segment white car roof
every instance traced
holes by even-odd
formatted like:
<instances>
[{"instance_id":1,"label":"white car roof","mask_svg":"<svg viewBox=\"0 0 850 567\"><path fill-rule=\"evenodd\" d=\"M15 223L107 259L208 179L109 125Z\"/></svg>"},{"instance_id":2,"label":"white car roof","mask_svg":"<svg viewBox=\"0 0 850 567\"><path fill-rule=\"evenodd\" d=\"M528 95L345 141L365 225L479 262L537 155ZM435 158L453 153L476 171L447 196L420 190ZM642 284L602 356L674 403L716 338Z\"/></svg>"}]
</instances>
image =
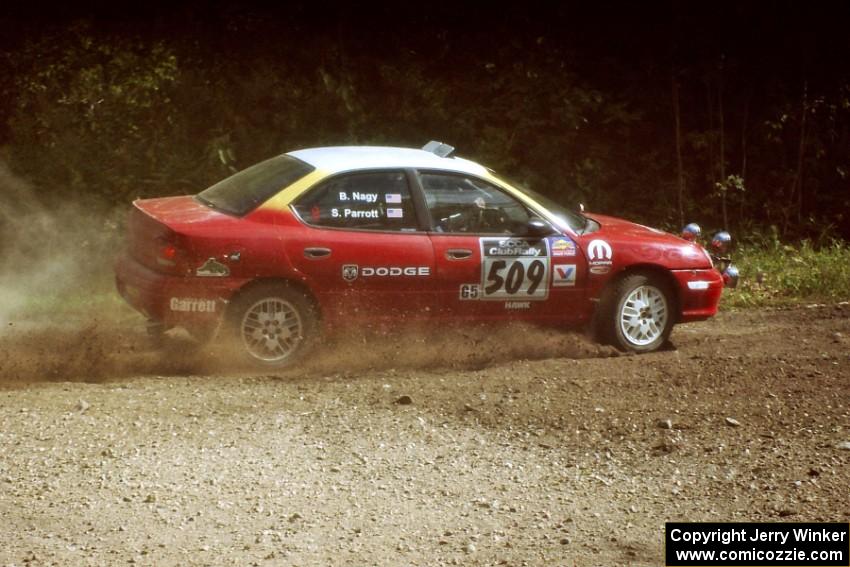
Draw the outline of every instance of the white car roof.
<instances>
[{"instance_id":1,"label":"white car roof","mask_svg":"<svg viewBox=\"0 0 850 567\"><path fill-rule=\"evenodd\" d=\"M297 150L287 153L319 169L333 173L362 169L409 168L436 169L478 175L486 174L486 168L474 162L458 157L440 157L430 152L418 149L374 146L338 146Z\"/></svg>"}]
</instances>

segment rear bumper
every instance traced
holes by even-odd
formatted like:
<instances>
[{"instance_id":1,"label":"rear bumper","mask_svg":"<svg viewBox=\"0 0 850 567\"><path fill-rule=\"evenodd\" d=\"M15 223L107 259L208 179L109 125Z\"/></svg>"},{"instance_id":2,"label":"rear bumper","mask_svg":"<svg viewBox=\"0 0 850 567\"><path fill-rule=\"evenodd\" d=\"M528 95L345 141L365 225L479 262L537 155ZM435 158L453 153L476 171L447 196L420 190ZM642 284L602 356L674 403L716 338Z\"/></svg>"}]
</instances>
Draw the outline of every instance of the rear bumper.
<instances>
[{"instance_id":1,"label":"rear bumper","mask_svg":"<svg viewBox=\"0 0 850 567\"><path fill-rule=\"evenodd\" d=\"M680 322L686 322L704 320L716 315L724 284L723 279L720 273L714 269L702 269L700 270L673 270L672 273L678 284L680 311Z\"/></svg>"},{"instance_id":2,"label":"rear bumper","mask_svg":"<svg viewBox=\"0 0 850 567\"><path fill-rule=\"evenodd\" d=\"M190 328L217 324L225 310L227 303L238 283L230 279L169 276L149 269L124 253L115 264L116 286L119 294L134 308L150 320L170 326L181 326Z\"/></svg>"}]
</instances>

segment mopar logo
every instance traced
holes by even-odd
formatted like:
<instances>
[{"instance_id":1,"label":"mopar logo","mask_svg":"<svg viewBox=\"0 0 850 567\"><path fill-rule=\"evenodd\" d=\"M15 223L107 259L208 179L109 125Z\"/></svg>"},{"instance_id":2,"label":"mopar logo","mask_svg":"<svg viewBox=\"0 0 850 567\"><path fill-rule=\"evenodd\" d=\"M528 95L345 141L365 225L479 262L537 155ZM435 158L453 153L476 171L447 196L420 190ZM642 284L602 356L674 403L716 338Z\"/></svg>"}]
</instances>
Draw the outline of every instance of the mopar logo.
<instances>
[{"instance_id":1,"label":"mopar logo","mask_svg":"<svg viewBox=\"0 0 850 567\"><path fill-rule=\"evenodd\" d=\"M602 240L592 240L588 247L588 255L590 260L594 263L610 263L612 256L612 250L609 244Z\"/></svg>"}]
</instances>

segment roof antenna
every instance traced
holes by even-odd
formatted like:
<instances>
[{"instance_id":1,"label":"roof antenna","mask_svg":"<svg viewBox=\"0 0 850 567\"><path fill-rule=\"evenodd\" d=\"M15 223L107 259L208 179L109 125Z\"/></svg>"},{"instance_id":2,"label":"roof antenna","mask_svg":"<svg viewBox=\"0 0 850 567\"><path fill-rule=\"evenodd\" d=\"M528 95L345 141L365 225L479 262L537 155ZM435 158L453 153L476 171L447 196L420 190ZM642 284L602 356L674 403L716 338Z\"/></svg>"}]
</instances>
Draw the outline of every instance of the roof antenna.
<instances>
[{"instance_id":1,"label":"roof antenna","mask_svg":"<svg viewBox=\"0 0 850 567\"><path fill-rule=\"evenodd\" d=\"M430 141L422 147L422 150L432 153L438 156L444 158L449 156L453 152L455 148L453 146L437 141Z\"/></svg>"}]
</instances>

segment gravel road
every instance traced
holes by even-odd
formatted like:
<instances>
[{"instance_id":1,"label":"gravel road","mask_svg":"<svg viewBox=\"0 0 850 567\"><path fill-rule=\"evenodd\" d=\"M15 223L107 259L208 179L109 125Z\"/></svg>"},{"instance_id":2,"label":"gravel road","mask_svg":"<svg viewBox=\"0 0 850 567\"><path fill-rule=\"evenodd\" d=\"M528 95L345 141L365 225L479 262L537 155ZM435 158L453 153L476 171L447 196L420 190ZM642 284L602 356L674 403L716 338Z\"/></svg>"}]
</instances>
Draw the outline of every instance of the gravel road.
<instances>
[{"instance_id":1,"label":"gravel road","mask_svg":"<svg viewBox=\"0 0 850 567\"><path fill-rule=\"evenodd\" d=\"M97 322L77 328L18 327L0 337L0 565L663 565L663 530L665 521L850 521L850 305L838 305L726 313L711 321L677 327L670 350L642 356L620 356L577 335L529 329L490 333L451 331L438 338L416 335L329 346L336 354L303 370L262 374L232 365L223 346L192 353L178 337L162 354L145 349L135 333Z\"/></svg>"}]
</instances>

